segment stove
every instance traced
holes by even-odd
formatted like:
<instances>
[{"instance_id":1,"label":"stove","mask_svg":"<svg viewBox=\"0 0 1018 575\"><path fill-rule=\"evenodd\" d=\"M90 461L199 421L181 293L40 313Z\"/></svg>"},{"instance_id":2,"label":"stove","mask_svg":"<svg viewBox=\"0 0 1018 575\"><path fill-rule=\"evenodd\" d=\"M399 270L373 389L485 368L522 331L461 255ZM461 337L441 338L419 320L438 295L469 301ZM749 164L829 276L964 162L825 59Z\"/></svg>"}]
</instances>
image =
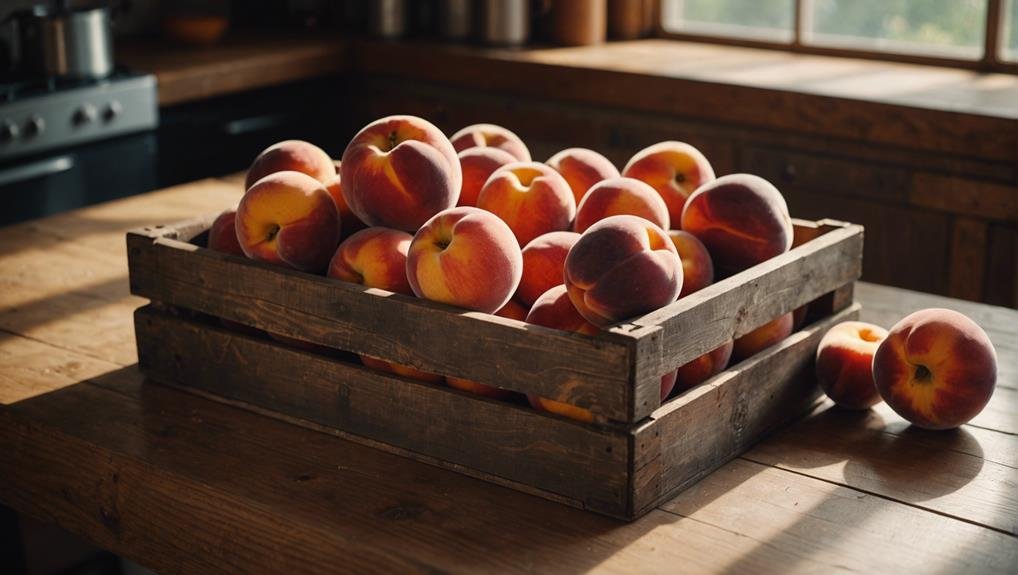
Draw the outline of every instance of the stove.
<instances>
[{"instance_id":1,"label":"stove","mask_svg":"<svg viewBox=\"0 0 1018 575\"><path fill-rule=\"evenodd\" d=\"M89 81L50 79L18 80L0 79L0 225L15 223L151 190L157 187L158 155L157 127L160 121L155 76L119 70L104 79Z\"/></svg>"},{"instance_id":2,"label":"stove","mask_svg":"<svg viewBox=\"0 0 1018 575\"><path fill-rule=\"evenodd\" d=\"M138 131L155 129L158 124L158 108L155 76L147 74L135 74L121 70L106 78L94 81L70 81L55 79L45 79L0 83L0 161L101 140Z\"/></svg>"}]
</instances>

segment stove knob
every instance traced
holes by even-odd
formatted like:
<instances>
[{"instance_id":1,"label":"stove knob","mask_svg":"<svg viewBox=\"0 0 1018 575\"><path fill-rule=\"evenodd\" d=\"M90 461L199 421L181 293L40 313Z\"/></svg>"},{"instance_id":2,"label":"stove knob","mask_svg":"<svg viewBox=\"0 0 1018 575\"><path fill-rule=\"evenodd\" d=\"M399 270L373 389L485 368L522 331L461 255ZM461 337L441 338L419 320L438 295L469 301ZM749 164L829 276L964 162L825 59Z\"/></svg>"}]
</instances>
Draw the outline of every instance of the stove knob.
<instances>
[{"instance_id":1,"label":"stove knob","mask_svg":"<svg viewBox=\"0 0 1018 575\"><path fill-rule=\"evenodd\" d=\"M95 120L97 116L97 111L94 105L88 104L84 104L76 111L73 117L73 120L76 125L81 126L88 124Z\"/></svg>"},{"instance_id":2,"label":"stove knob","mask_svg":"<svg viewBox=\"0 0 1018 575\"><path fill-rule=\"evenodd\" d=\"M19 129L17 125L8 121L3 121L0 125L0 142L8 143L14 141L19 136Z\"/></svg>"},{"instance_id":3,"label":"stove knob","mask_svg":"<svg viewBox=\"0 0 1018 575\"><path fill-rule=\"evenodd\" d=\"M26 136L33 137L42 133L45 129L45 121L41 116L34 115L29 118L25 124L24 129Z\"/></svg>"},{"instance_id":4,"label":"stove knob","mask_svg":"<svg viewBox=\"0 0 1018 575\"><path fill-rule=\"evenodd\" d=\"M116 117L120 116L123 110L122 106L119 101L113 100L108 104L103 112L103 118L105 122L109 122L113 121Z\"/></svg>"}]
</instances>

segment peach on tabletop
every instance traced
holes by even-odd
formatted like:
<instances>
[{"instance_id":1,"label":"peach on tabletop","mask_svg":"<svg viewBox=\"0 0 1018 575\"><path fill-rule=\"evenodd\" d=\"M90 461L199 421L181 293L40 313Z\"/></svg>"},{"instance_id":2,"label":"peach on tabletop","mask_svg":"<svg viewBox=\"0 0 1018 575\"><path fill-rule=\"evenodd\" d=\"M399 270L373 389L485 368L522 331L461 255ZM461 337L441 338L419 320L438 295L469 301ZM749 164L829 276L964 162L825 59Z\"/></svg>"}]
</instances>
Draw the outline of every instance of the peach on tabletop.
<instances>
[{"instance_id":1,"label":"peach on tabletop","mask_svg":"<svg viewBox=\"0 0 1018 575\"><path fill-rule=\"evenodd\" d=\"M613 163L598 152L583 148L570 148L560 151L553 156L545 163L560 173L569 185L573 193L575 202L579 205L587 191L595 184L604 180L619 177L620 173Z\"/></svg>"},{"instance_id":2,"label":"peach on tabletop","mask_svg":"<svg viewBox=\"0 0 1018 575\"><path fill-rule=\"evenodd\" d=\"M683 284L680 298L695 292L713 283L714 277L714 270L713 261L707 249L700 240L688 232L681 230L669 230L668 234L677 251L682 262L683 272Z\"/></svg>"},{"instance_id":3,"label":"peach on tabletop","mask_svg":"<svg viewBox=\"0 0 1018 575\"><path fill-rule=\"evenodd\" d=\"M598 221L610 216L627 214L641 217L666 230L670 227L668 209L664 202L654 189L644 182L632 178L621 177L604 180L595 184L589 189L577 208L573 229L580 234Z\"/></svg>"},{"instance_id":4,"label":"peach on tabletop","mask_svg":"<svg viewBox=\"0 0 1018 575\"><path fill-rule=\"evenodd\" d=\"M874 382L873 373L873 357L879 345L888 335L887 330L873 324L859 321L847 321L838 324L829 329L820 341L816 356L816 373L818 382L830 399L840 406L851 409L866 409L880 402L881 399Z\"/></svg>"},{"instance_id":5,"label":"peach on tabletop","mask_svg":"<svg viewBox=\"0 0 1018 575\"><path fill-rule=\"evenodd\" d=\"M694 147L683 142L664 141L645 148L632 157L622 171L623 176L639 179L648 184L658 192L668 207L669 216L673 226L678 226L686 199L699 187L715 178L714 170L704 155Z\"/></svg>"},{"instance_id":6,"label":"peach on tabletop","mask_svg":"<svg viewBox=\"0 0 1018 575\"><path fill-rule=\"evenodd\" d=\"M291 171L283 171L270 174L254 183L243 196L239 204L236 217L237 239L245 254L251 258L314 273L323 272L340 241L340 221L339 214L332 199L321 182L303 173Z\"/></svg>"},{"instance_id":7,"label":"peach on tabletop","mask_svg":"<svg viewBox=\"0 0 1018 575\"><path fill-rule=\"evenodd\" d=\"M425 223L415 235L408 252L406 272L412 290L419 297L492 314L504 306L518 287L522 273L522 254L512 232L504 222L490 212L470 207L456 207L441 212Z\"/></svg>"},{"instance_id":8,"label":"peach on tabletop","mask_svg":"<svg viewBox=\"0 0 1018 575\"><path fill-rule=\"evenodd\" d=\"M490 176L499 168L517 161L512 155L498 148L479 147L464 150L458 154L461 166L463 181L457 206L476 206L478 195Z\"/></svg>"},{"instance_id":9,"label":"peach on tabletop","mask_svg":"<svg viewBox=\"0 0 1018 575\"><path fill-rule=\"evenodd\" d=\"M342 193L341 177L338 172L334 177L324 182L327 190L335 203L340 215L341 225L341 230L344 237L348 237L354 233L367 227L350 209Z\"/></svg>"},{"instance_id":10,"label":"peach on tabletop","mask_svg":"<svg viewBox=\"0 0 1018 575\"><path fill-rule=\"evenodd\" d=\"M732 356L736 360L741 361L783 340L793 332L793 313L786 313L744 335L735 339Z\"/></svg>"},{"instance_id":11,"label":"peach on tabletop","mask_svg":"<svg viewBox=\"0 0 1018 575\"><path fill-rule=\"evenodd\" d=\"M401 376L430 383L443 383L444 377L440 375L424 372L408 366L387 362L383 360L364 355L359 356L364 365L372 369L379 371L396 374Z\"/></svg>"},{"instance_id":12,"label":"peach on tabletop","mask_svg":"<svg viewBox=\"0 0 1018 575\"><path fill-rule=\"evenodd\" d=\"M496 170L486 182L477 198L477 207L491 212L507 223L522 247L538 236L549 232L567 230L575 217L576 206L568 185L562 176L546 165L534 162L519 162L506 165Z\"/></svg>"},{"instance_id":13,"label":"peach on tabletop","mask_svg":"<svg viewBox=\"0 0 1018 575\"><path fill-rule=\"evenodd\" d=\"M580 237L576 232L558 231L540 235L528 243L522 250L523 270L520 285L514 297L530 307L539 297L550 289L563 283L563 269L568 252Z\"/></svg>"},{"instance_id":14,"label":"peach on tabletop","mask_svg":"<svg viewBox=\"0 0 1018 575\"><path fill-rule=\"evenodd\" d=\"M692 388L720 373L727 367L732 355L734 344L732 339L717 348L679 367L677 373L676 391L681 392Z\"/></svg>"},{"instance_id":15,"label":"peach on tabletop","mask_svg":"<svg viewBox=\"0 0 1018 575\"><path fill-rule=\"evenodd\" d=\"M780 192L765 179L749 174L733 174L724 176L702 186L688 199L681 220L681 228L695 235L707 248L717 268L730 272L738 272L788 251L792 245L793 227L786 203Z\"/></svg>"},{"instance_id":16,"label":"peach on tabletop","mask_svg":"<svg viewBox=\"0 0 1018 575\"><path fill-rule=\"evenodd\" d=\"M237 237L235 221L236 217L236 209L231 209L223 212L215 219L209 231L207 245L209 249L225 253L241 256L246 256L240 245Z\"/></svg>"},{"instance_id":17,"label":"peach on tabletop","mask_svg":"<svg viewBox=\"0 0 1018 575\"><path fill-rule=\"evenodd\" d=\"M573 305L591 323L602 326L614 323L652 311L675 301L681 290L683 279L682 264L673 244L664 230L645 219L629 215L610 216L596 223L584 232L568 254L564 269L564 282Z\"/></svg>"},{"instance_id":18,"label":"peach on tabletop","mask_svg":"<svg viewBox=\"0 0 1018 575\"><path fill-rule=\"evenodd\" d=\"M516 134L505 128L494 124L481 123L465 127L455 133L451 139L452 144L458 153L471 148L482 147L498 148L511 154L518 162L531 162L531 155L526 145Z\"/></svg>"},{"instance_id":19,"label":"peach on tabletop","mask_svg":"<svg viewBox=\"0 0 1018 575\"><path fill-rule=\"evenodd\" d=\"M248 170L245 182L245 190L249 188L260 179L272 173L283 171L297 171L314 178L324 184L336 174L336 169L332 160L327 153L317 146L308 142L300 140L287 140L275 144L265 149L257 156Z\"/></svg>"},{"instance_id":20,"label":"peach on tabletop","mask_svg":"<svg viewBox=\"0 0 1018 575\"><path fill-rule=\"evenodd\" d=\"M408 250L413 237L406 232L380 227L372 227L357 232L342 242L330 261L327 276L354 283L413 296L406 274L406 263Z\"/></svg>"},{"instance_id":21,"label":"peach on tabletop","mask_svg":"<svg viewBox=\"0 0 1018 575\"><path fill-rule=\"evenodd\" d=\"M892 327L883 342L879 344L873 360L873 374L876 387L884 401L897 413L918 427L930 429L951 429L968 422L982 411L992 396L997 378L997 361L995 349L985 332L973 321L957 311L933 308L917 311L904 318Z\"/></svg>"},{"instance_id":22,"label":"peach on tabletop","mask_svg":"<svg viewBox=\"0 0 1018 575\"><path fill-rule=\"evenodd\" d=\"M344 152L341 165L343 195L351 211L367 225L388 227L413 233L426 221L439 212L456 205L462 182L462 174L459 159L450 142L438 128L424 119L412 116L389 116L370 123L355 135Z\"/></svg>"}]
</instances>

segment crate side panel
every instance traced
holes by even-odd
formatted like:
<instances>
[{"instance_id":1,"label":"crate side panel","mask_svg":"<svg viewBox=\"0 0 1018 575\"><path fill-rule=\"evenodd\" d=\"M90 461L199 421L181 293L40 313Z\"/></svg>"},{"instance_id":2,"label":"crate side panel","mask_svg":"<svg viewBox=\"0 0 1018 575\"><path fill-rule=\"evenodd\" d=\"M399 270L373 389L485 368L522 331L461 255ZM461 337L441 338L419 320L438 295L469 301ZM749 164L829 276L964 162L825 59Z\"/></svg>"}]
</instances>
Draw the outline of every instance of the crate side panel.
<instances>
[{"instance_id":1,"label":"crate side panel","mask_svg":"<svg viewBox=\"0 0 1018 575\"><path fill-rule=\"evenodd\" d=\"M588 426L537 413L527 408L479 398L445 388L405 380L342 362L166 314L146 307L135 313L140 368L146 375L326 426L546 491L581 502L584 507L619 516L627 505L626 474L628 439L624 433L608 427Z\"/></svg>"},{"instance_id":2,"label":"crate side panel","mask_svg":"<svg viewBox=\"0 0 1018 575\"><path fill-rule=\"evenodd\" d=\"M578 405L611 420L629 420L631 349L625 336L588 337L544 328L476 312L463 312L438 304L254 262L165 239L148 240L138 235L129 239L131 293L161 302L206 313L275 333L347 351L369 355L434 373L452 375Z\"/></svg>"},{"instance_id":3,"label":"crate side panel","mask_svg":"<svg viewBox=\"0 0 1018 575\"><path fill-rule=\"evenodd\" d=\"M634 433L634 509L641 513L711 472L747 449L776 428L806 413L821 396L813 372L815 352L821 338L832 325L858 317L859 308L856 304L808 326L777 345L727 370L718 376L668 403L652 415L652 421L638 427Z\"/></svg>"}]
</instances>

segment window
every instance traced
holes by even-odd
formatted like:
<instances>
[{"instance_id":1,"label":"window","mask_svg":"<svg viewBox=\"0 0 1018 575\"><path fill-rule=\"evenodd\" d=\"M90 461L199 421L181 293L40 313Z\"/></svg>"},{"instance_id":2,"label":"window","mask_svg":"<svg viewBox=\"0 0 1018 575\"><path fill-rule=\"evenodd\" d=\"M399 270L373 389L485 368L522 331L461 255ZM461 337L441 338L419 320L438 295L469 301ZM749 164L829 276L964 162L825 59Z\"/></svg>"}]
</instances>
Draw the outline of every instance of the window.
<instances>
[{"instance_id":1,"label":"window","mask_svg":"<svg viewBox=\"0 0 1018 575\"><path fill-rule=\"evenodd\" d=\"M707 40L744 45L760 45L813 53L827 53L955 65L972 68L1018 70L1014 63L1018 58L1018 0L662 0L661 28L666 34L682 38Z\"/></svg>"}]
</instances>

